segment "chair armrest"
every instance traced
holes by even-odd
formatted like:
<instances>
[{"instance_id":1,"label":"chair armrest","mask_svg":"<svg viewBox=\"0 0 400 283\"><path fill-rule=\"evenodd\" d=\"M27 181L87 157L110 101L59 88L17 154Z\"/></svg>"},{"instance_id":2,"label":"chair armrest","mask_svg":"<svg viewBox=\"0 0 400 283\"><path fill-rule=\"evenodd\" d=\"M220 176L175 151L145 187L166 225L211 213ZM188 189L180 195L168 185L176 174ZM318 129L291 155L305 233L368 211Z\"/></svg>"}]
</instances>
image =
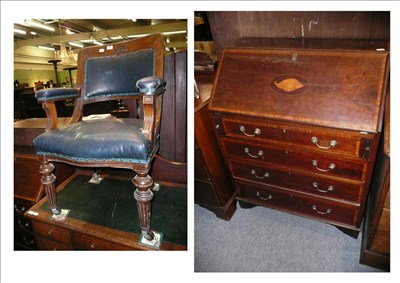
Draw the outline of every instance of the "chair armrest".
<instances>
[{"instance_id":1,"label":"chair armrest","mask_svg":"<svg viewBox=\"0 0 400 283\"><path fill-rule=\"evenodd\" d=\"M141 95L155 95L160 94L164 92L166 83L164 79L159 77L153 76L149 77L146 77L141 79L137 81L136 86L138 88Z\"/></svg>"},{"instance_id":2,"label":"chair armrest","mask_svg":"<svg viewBox=\"0 0 400 283\"><path fill-rule=\"evenodd\" d=\"M43 89L36 92L35 97L37 98L38 102L45 102L50 101L63 100L71 98L76 98L80 96L80 92L79 89L71 88L50 88L48 89Z\"/></svg>"}]
</instances>

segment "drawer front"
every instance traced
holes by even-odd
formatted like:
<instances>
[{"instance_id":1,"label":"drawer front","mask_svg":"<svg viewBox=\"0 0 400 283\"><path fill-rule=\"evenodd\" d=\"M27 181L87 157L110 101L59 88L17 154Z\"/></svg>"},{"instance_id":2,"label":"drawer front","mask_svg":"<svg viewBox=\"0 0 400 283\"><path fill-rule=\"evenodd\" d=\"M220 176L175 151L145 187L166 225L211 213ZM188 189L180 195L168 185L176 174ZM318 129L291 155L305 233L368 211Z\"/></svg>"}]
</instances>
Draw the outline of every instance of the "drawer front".
<instances>
[{"instance_id":1,"label":"drawer front","mask_svg":"<svg viewBox=\"0 0 400 283\"><path fill-rule=\"evenodd\" d=\"M314 127L302 126L290 124L279 123L275 122L271 124L261 120L251 119L237 119L229 117L223 117L222 120L226 136L244 139L252 140L256 142L287 143L293 146L299 146L306 147L310 150L329 153L358 157L361 143L361 138L359 134L354 132L331 129L321 129Z\"/></svg>"},{"instance_id":2,"label":"drawer front","mask_svg":"<svg viewBox=\"0 0 400 283\"><path fill-rule=\"evenodd\" d=\"M132 248L101 239L92 236L86 235L80 233L74 232L72 238L73 236L73 240L75 248L79 250L132 250Z\"/></svg>"},{"instance_id":3,"label":"drawer front","mask_svg":"<svg viewBox=\"0 0 400 283\"><path fill-rule=\"evenodd\" d=\"M19 215L15 214L14 217L14 227L24 231L28 231L31 232L33 231L32 226L32 224L30 220L29 219Z\"/></svg>"},{"instance_id":4,"label":"drawer front","mask_svg":"<svg viewBox=\"0 0 400 283\"><path fill-rule=\"evenodd\" d=\"M14 215L16 215L23 216L26 211L35 203L33 202L27 201L16 198L14 200Z\"/></svg>"},{"instance_id":5,"label":"drawer front","mask_svg":"<svg viewBox=\"0 0 400 283\"><path fill-rule=\"evenodd\" d=\"M34 199L41 186L41 175L39 172L40 163L35 156L29 158L24 156L20 156L16 155L14 158L14 194L18 196L22 196Z\"/></svg>"},{"instance_id":6,"label":"drawer front","mask_svg":"<svg viewBox=\"0 0 400 283\"><path fill-rule=\"evenodd\" d=\"M237 181L238 198L256 204L271 207L290 212L300 215L313 218L327 222L336 223L353 226L355 225L355 221L358 214L358 206L332 201L325 199L304 195L281 189L281 190L266 186L251 185Z\"/></svg>"},{"instance_id":7,"label":"drawer front","mask_svg":"<svg viewBox=\"0 0 400 283\"><path fill-rule=\"evenodd\" d=\"M37 248L35 239L33 233L27 231L15 230L14 231L14 243L18 245L23 247L25 249L33 249L33 250Z\"/></svg>"},{"instance_id":8,"label":"drawer front","mask_svg":"<svg viewBox=\"0 0 400 283\"><path fill-rule=\"evenodd\" d=\"M233 161L229 161L233 177L248 180L262 184L277 186L290 189L313 194L319 196L341 199L359 203L360 201L362 190L362 184L342 182L319 176L321 175L312 174L308 175L300 174L288 171L284 171L275 169L271 166L261 166Z\"/></svg>"},{"instance_id":9,"label":"drawer front","mask_svg":"<svg viewBox=\"0 0 400 283\"><path fill-rule=\"evenodd\" d=\"M39 250L73 250L73 249L72 245L67 243L63 243L49 239L45 237L40 236L36 236L36 240L37 246Z\"/></svg>"},{"instance_id":10,"label":"drawer front","mask_svg":"<svg viewBox=\"0 0 400 283\"><path fill-rule=\"evenodd\" d=\"M33 222L33 226L35 233L36 234L45 237L51 240L57 241L65 244L69 244L71 240L70 233L68 230L55 226L40 222L35 221Z\"/></svg>"},{"instance_id":11,"label":"drawer front","mask_svg":"<svg viewBox=\"0 0 400 283\"><path fill-rule=\"evenodd\" d=\"M311 172L357 180L361 180L363 176L364 163L360 160L345 160L337 158L333 156L315 153L290 151L284 149L280 149L259 144L255 144L224 139L223 140L223 145L227 154L233 157L238 157L244 160L259 162L265 162L288 166Z\"/></svg>"}]
</instances>

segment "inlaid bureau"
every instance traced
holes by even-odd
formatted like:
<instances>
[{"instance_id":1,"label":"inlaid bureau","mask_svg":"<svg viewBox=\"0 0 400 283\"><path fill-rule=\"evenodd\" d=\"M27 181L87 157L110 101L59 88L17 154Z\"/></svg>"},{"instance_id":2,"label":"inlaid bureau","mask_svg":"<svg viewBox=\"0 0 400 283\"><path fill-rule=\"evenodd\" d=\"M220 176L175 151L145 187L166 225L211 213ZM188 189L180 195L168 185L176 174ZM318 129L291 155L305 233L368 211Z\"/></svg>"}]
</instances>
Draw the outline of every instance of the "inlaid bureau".
<instances>
[{"instance_id":1,"label":"inlaid bureau","mask_svg":"<svg viewBox=\"0 0 400 283\"><path fill-rule=\"evenodd\" d=\"M220 147L234 179L238 199L242 205L249 204L265 206L332 224L354 237L358 236L362 221L381 130L383 107L386 93L389 69L388 42L336 39L286 39L242 38L233 48L225 48L221 55L209 106Z\"/></svg>"}]
</instances>

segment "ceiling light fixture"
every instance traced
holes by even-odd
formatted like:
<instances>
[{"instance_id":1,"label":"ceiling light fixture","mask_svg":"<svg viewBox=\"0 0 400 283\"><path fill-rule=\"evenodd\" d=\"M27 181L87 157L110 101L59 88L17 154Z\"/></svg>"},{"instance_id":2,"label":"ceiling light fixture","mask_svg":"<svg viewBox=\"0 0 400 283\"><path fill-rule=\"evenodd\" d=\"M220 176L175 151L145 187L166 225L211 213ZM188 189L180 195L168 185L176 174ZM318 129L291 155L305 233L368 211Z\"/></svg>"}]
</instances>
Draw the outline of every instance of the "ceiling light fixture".
<instances>
[{"instance_id":1,"label":"ceiling light fixture","mask_svg":"<svg viewBox=\"0 0 400 283\"><path fill-rule=\"evenodd\" d=\"M93 44L98 45L104 45L104 44L96 40L93 40Z\"/></svg>"},{"instance_id":2,"label":"ceiling light fixture","mask_svg":"<svg viewBox=\"0 0 400 283\"><path fill-rule=\"evenodd\" d=\"M161 32L165 35L176 34L178 34L186 33L186 30L182 30L181 31L177 31L165 32Z\"/></svg>"},{"instance_id":3,"label":"ceiling light fixture","mask_svg":"<svg viewBox=\"0 0 400 283\"><path fill-rule=\"evenodd\" d=\"M25 20L26 24L31 25L29 26L34 26L39 28L51 31L53 31L54 33L55 29L49 26L44 25L37 22L36 22L29 20Z\"/></svg>"},{"instance_id":4,"label":"ceiling light fixture","mask_svg":"<svg viewBox=\"0 0 400 283\"><path fill-rule=\"evenodd\" d=\"M73 58L71 47L68 47L68 50L67 48L64 41L62 40L62 36L61 25L59 24L60 35L61 37L60 45L60 49L55 51L55 59L57 60L61 60L60 64L66 65L70 65L75 62L74 57Z\"/></svg>"},{"instance_id":5,"label":"ceiling light fixture","mask_svg":"<svg viewBox=\"0 0 400 283\"><path fill-rule=\"evenodd\" d=\"M73 35L71 34L76 34L76 33L72 31L68 28L66 28L66 34Z\"/></svg>"},{"instance_id":6,"label":"ceiling light fixture","mask_svg":"<svg viewBox=\"0 0 400 283\"><path fill-rule=\"evenodd\" d=\"M127 38L132 38L141 37L149 35L150 34L138 34L136 35L128 35Z\"/></svg>"},{"instance_id":7,"label":"ceiling light fixture","mask_svg":"<svg viewBox=\"0 0 400 283\"><path fill-rule=\"evenodd\" d=\"M38 46L39 49L42 49L54 51L55 49L53 47L43 46Z\"/></svg>"},{"instance_id":8,"label":"ceiling light fixture","mask_svg":"<svg viewBox=\"0 0 400 283\"><path fill-rule=\"evenodd\" d=\"M111 37L112 40L119 40L124 38L121 36L117 36L115 37Z\"/></svg>"},{"instance_id":9,"label":"ceiling light fixture","mask_svg":"<svg viewBox=\"0 0 400 283\"><path fill-rule=\"evenodd\" d=\"M70 45L77 47L82 48L84 47L84 45L73 42L69 42L69 46Z\"/></svg>"},{"instance_id":10,"label":"ceiling light fixture","mask_svg":"<svg viewBox=\"0 0 400 283\"><path fill-rule=\"evenodd\" d=\"M26 34L26 31L19 29L14 28L14 33L22 34Z\"/></svg>"}]
</instances>

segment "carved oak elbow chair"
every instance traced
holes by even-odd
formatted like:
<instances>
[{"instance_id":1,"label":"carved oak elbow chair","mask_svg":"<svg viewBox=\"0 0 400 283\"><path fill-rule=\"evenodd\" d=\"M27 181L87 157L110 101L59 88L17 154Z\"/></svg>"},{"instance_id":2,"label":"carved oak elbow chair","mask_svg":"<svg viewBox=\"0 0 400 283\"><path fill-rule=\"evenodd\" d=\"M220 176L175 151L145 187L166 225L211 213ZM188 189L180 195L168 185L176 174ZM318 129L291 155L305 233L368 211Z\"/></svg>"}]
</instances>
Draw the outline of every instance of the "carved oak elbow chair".
<instances>
[{"instance_id":1,"label":"carved oak elbow chair","mask_svg":"<svg viewBox=\"0 0 400 283\"><path fill-rule=\"evenodd\" d=\"M34 145L41 163L40 170L42 177L41 183L48 199L51 210L54 214L59 214L61 210L57 203L55 185L54 167L52 161L69 163L76 166L89 167L102 167L125 168L134 170L136 174L132 181L135 187L134 196L137 201L138 212L142 236L149 240L153 239L154 235L150 228L150 220L151 202L153 194L150 188L154 182L149 174L152 160L159 147L159 136L162 100L165 84L163 77L164 49L164 39L160 33L142 38L98 47L91 47L80 50L78 58L77 89L67 88L44 89L37 92L36 96L48 116L46 131L34 140ZM106 119L82 121L84 104L109 100L126 99L139 99L143 100L143 119ZM74 112L68 125L58 128L55 101L76 98Z\"/></svg>"}]
</instances>

